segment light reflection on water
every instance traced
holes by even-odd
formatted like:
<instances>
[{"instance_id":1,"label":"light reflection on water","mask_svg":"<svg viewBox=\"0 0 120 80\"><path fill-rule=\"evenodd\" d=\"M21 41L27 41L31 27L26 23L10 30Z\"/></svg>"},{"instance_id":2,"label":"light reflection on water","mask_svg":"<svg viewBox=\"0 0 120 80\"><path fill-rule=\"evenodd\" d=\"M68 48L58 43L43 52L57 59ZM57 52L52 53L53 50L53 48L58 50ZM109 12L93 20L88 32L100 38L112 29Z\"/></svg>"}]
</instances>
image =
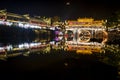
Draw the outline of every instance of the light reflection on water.
<instances>
[{"instance_id":1,"label":"light reflection on water","mask_svg":"<svg viewBox=\"0 0 120 80\"><path fill-rule=\"evenodd\" d=\"M85 54L100 53L104 52L105 42L106 42L108 37L107 37L108 35L106 31L101 29L100 30L98 29L83 29L85 30L81 29L68 29L70 28L66 29L65 33L59 30L55 31L54 33L55 37L50 42L50 38L49 40L48 37L43 40L40 40L43 38L37 38L33 41L35 42L26 42L15 44L11 44L1 45L0 48L0 58L3 59L20 55L29 56L29 54L34 53L52 53L54 49L55 50L70 51L74 51L78 54Z\"/></svg>"},{"instance_id":2,"label":"light reflection on water","mask_svg":"<svg viewBox=\"0 0 120 80\"><path fill-rule=\"evenodd\" d=\"M98 32L95 30L89 31L91 30L82 30L74 29L73 31L70 29L66 29L66 30L65 34L61 34L61 32L57 31L57 33L55 32L57 34L53 34L56 36L52 39L44 38L45 39L41 38L43 37L37 38L32 42L25 42L14 44L5 44L1 43L0 46L0 58L1 60L5 60L11 57L20 56L20 55L25 56L29 56L31 54L47 54L56 53L56 51L58 51L57 54L59 51L63 51L61 53L65 52L65 54L68 50L68 53L73 51L78 55L80 54L95 55L100 61L113 66L117 66L118 68L118 73L120 69L119 67L120 65L120 49L119 45L110 45L106 44L107 40L111 40L108 38L112 36L105 31L103 31L99 30ZM68 63L64 63L65 66L68 66Z\"/></svg>"}]
</instances>

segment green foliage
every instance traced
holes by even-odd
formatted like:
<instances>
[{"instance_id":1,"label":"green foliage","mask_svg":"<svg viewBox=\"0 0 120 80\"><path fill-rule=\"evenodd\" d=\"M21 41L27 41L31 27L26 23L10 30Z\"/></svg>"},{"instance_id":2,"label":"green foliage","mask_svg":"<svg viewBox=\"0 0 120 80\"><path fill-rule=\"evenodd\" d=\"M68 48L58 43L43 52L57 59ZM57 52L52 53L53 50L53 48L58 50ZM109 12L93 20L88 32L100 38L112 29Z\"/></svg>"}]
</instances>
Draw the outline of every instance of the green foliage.
<instances>
[{"instance_id":1,"label":"green foliage","mask_svg":"<svg viewBox=\"0 0 120 80\"><path fill-rule=\"evenodd\" d=\"M106 26L109 27L118 27L118 25L120 22L120 11L115 11L117 12L114 12L111 16L107 18L107 21Z\"/></svg>"},{"instance_id":2,"label":"green foliage","mask_svg":"<svg viewBox=\"0 0 120 80\"><path fill-rule=\"evenodd\" d=\"M52 22L59 22L60 21L60 17L59 16L55 16L52 18Z\"/></svg>"}]
</instances>

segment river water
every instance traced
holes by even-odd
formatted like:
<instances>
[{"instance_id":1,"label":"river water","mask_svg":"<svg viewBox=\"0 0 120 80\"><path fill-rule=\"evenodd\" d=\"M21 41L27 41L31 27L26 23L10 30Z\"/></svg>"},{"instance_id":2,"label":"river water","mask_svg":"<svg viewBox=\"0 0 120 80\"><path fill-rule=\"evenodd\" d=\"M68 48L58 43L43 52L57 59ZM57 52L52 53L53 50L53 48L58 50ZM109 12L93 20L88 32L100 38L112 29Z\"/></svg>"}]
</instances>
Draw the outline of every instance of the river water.
<instances>
[{"instance_id":1,"label":"river water","mask_svg":"<svg viewBox=\"0 0 120 80\"><path fill-rule=\"evenodd\" d=\"M22 29L19 31L14 31L15 27L12 31L9 31L9 29L2 29L1 27L0 34L0 60L1 78L5 79L9 77L11 79L40 79L50 79L65 80L72 79L76 80L80 79L89 80L105 80L103 79L117 80L119 76L118 77L120 61L119 36L120 36L118 33L120 32L106 32L108 33L107 40L104 45L102 43L101 36L90 39L89 32L85 31L81 32L82 33L78 36L74 36L78 33L74 34L69 31L65 34L62 31L58 30L53 31L51 30L26 30ZM77 41L80 39L81 41L81 42ZM82 42L82 41L88 41L86 42Z\"/></svg>"}]
</instances>

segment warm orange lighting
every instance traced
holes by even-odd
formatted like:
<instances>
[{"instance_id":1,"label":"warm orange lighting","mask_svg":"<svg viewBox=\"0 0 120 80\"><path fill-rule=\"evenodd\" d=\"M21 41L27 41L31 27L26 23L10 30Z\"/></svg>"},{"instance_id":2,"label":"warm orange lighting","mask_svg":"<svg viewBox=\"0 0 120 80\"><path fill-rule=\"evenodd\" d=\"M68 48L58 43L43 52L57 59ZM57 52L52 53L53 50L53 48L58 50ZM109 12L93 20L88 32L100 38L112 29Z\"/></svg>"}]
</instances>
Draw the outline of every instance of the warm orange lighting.
<instances>
[{"instance_id":1,"label":"warm orange lighting","mask_svg":"<svg viewBox=\"0 0 120 80\"><path fill-rule=\"evenodd\" d=\"M80 53L85 54L92 54L91 50L77 50L76 53L78 54L82 54Z\"/></svg>"},{"instance_id":2,"label":"warm orange lighting","mask_svg":"<svg viewBox=\"0 0 120 80\"><path fill-rule=\"evenodd\" d=\"M69 27L70 26L78 26L78 27L82 26L91 27L89 26L101 27L102 26L104 28L103 24L106 23L102 20L95 20L91 18L80 18L76 20L68 20L67 22Z\"/></svg>"},{"instance_id":3,"label":"warm orange lighting","mask_svg":"<svg viewBox=\"0 0 120 80\"><path fill-rule=\"evenodd\" d=\"M80 22L93 22L94 19L90 18L78 18L77 21Z\"/></svg>"}]
</instances>

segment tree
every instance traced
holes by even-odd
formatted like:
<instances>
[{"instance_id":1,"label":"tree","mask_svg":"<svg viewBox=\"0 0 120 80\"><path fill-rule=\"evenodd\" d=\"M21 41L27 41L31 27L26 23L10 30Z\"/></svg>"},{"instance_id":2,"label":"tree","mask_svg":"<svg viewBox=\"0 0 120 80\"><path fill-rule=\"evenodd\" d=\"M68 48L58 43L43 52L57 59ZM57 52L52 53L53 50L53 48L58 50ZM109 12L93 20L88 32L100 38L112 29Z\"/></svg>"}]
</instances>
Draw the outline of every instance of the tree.
<instances>
[{"instance_id":1,"label":"tree","mask_svg":"<svg viewBox=\"0 0 120 80\"><path fill-rule=\"evenodd\" d=\"M116 13L113 13L112 16L108 17L107 20L106 26L109 27L114 27L118 26L118 18Z\"/></svg>"},{"instance_id":2,"label":"tree","mask_svg":"<svg viewBox=\"0 0 120 80\"><path fill-rule=\"evenodd\" d=\"M116 12L117 18L118 22L117 20L118 24L118 27L120 27L119 24L120 26L120 11L118 11Z\"/></svg>"},{"instance_id":3,"label":"tree","mask_svg":"<svg viewBox=\"0 0 120 80\"><path fill-rule=\"evenodd\" d=\"M59 22L60 21L60 17L56 16L55 15L52 19L52 22Z\"/></svg>"},{"instance_id":4,"label":"tree","mask_svg":"<svg viewBox=\"0 0 120 80\"><path fill-rule=\"evenodd\" d=\"M107 18L107 21L106 26L109 27L118 27L118 26L120 23L120 11L115 11L117 12L114 12L111 16Z\"/></svg>"},{"instance_id":5,"label":"tree","mask_svg":"<svg viewBox=\"0 0 120 80\"><path fill-rule=\"evenodd\" d=\"M60 18L59 16L55 16L51 18L51 23L52 25L55 24L59 23L61 19Z\"/></svg>"}]
</instances>

